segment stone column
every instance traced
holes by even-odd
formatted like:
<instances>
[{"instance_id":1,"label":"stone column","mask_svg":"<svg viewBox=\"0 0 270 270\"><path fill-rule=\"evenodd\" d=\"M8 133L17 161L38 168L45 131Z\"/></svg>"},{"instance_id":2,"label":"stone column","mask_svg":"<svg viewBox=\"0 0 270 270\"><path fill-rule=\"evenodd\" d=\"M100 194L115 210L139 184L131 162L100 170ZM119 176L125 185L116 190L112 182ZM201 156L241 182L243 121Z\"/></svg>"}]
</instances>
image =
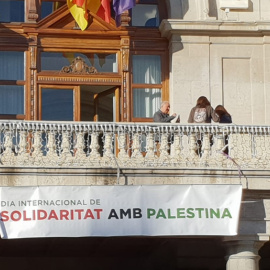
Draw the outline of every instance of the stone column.
<instances>
[{"instance_id":1,"label":"stone column","mask_svg":"<svg viewBox=\"0 0 270 270\"><path fill-rule=\"evenodd\" d=\"M259 263L260 257L258 254L259 249L263 246L264 242L260 241L248 240L233 241L227 242L227 248L228 248L227 252L228 256L227 257L227 261L226 270L259 270Z\"/></svg>"}]
</instances>

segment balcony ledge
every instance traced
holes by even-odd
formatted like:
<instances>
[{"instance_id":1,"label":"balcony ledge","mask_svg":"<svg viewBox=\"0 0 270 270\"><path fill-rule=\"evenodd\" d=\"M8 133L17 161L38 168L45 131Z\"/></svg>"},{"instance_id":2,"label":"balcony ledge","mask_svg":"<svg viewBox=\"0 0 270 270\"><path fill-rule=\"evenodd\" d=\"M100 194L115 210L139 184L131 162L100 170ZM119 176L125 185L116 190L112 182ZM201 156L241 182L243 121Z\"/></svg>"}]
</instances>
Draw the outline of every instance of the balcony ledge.
<instances>
[{"instance_id":1,"label":"balcony ledge","mask_svg":"<svg viewBox=\"0 0 270 270\"><path fill-rule=\"evenodd\" d=\"M205 125L192 125L145 123L61 122L18 121L2 120L0 124L0 170L3 185L10 185L13 180L16 185L22 185L27 180L36 185L53 184L80 184L84 185L93 184L140 184L144 183L167 184L209 184L213 183L218 184L242 184L244 188L270 189L270 180L268 180L270 167L270 126Z\"/></svg>"}]
</instances>

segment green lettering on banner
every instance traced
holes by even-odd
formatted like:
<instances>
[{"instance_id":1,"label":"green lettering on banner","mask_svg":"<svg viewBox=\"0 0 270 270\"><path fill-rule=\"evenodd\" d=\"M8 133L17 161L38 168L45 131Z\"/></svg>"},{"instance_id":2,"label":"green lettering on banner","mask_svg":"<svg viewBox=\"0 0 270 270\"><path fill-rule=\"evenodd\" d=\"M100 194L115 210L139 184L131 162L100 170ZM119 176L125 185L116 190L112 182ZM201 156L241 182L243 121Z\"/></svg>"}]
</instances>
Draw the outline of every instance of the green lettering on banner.
<instances>
[{"instance_id":1,"label":"green lettering on banner","mask_svg":"<svg viewBox=\"0 0 270 270\"><path fill-rule=\"evenodd\" d=\"M161 209L159 209L157 215L156 214L156 219L157 219L161 217L165 219L166 219L166 216L163 210Z\"/></svg>"},{"instance_id":2,"label":"green lettering on banner","mask_svg":"<svg viewBox=\"0 0 270 270\"><path fill-rule=\"evenodd\" d=\"M221 210L217 209L216 213L215 210L211 208L210 211L210 218L214 218L212 217L214 216L218 218L220 218L220 211Z\"/></svg>"},{"instance_id":3,"label":"green lettering on banner","mask_svg":"<svg viewBox=\"0 0 270 270\"><path fill-rule=\"evenodd\" d=\"M202 211L205 209L201 208L196 208L195 210L198 212L199 218L202 218Z\"/></svg>"},{"instance_id":4,"label":"green lettering on banner","mask_svg":"<svg viewBox=\"0 0 270 270\"><path fill-rule=\"evenodd\" d=\"M176 217L176 216L171 214L171 209L168 209L168 218L171 219L175 219Z\"/></svg>"},{"instance_id":5,"label":"green lettering on banner","mask_svg":"<svg viewBox=\"0 0 270 270\"><path fill-rule=\"evenodd\" d=\"M185 215L185 209L183 208L177 208L177 218L185 218L185 217L184 213Z\"/></svg>"},{"instance_id":6,"label":"green lettering on banner","mask_svg":"<svg viewBox=\"0 0 270 270\"><path fill-rule=\"evenodd\" d=\"M155 209L148 208L147 211L147 218L149 219L156 214L156 213Z\"/></svg>"},{"instance_id":7,"label":"green lettering on banner","mask_svg":"<svg viewBox=\"0 0 270 270\"><path fill-rule=\"evenodd\" d=\"M195 216L194 211L193 213L194 209L192 208L188 208L187 211L187 218L194 218Z\"/></svg>"},{"instance_id":8,"label":"green lettering on banner","mask_svg":"<svg viewBox=\"0 0 270 270\"><path fill-rule=\"evenodd\" d=\"M222 218L223 218L227 217L232 218L231 214L227 208L225 208L223 213Z\"/></svg>"}]
</instances>

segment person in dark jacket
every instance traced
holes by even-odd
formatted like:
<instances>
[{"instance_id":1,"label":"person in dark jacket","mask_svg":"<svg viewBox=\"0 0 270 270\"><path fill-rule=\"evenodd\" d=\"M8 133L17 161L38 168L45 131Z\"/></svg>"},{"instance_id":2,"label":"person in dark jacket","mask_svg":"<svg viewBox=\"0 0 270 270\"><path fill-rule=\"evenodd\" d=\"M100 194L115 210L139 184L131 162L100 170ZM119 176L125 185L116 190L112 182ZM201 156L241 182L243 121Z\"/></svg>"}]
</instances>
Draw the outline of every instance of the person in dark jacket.
<instances>
[{"instance_id":1,"label":"person in dark jacket","mask_svg":"<svg viewBox=\"0 0 270 270\"><path fill-rule=\"evenodd\" d=\"M232 118L231 116L225 108L224 106L220 105L218 105L217 107L216 105L215 112L219 117L220 118L219 123L230 123L228 124L232 123Z\"/></svg>"},{"instance_id":2,"label":"person in dark jacket","mask_svg":"<svg viewBox=\"0 0 270 270\"><path fill-rule=\"evenodd\" d=\"M158 122L162 123L166 122L168 123L176 117L177 117L177 114L175 113L173 113L170 117L169 113L170 107L170 103L167 101L163 101L161 104L160 109L154 114L153 119L154 122ZM179 122L178 120L177 122Z\"/></svg>"}]
</instances>

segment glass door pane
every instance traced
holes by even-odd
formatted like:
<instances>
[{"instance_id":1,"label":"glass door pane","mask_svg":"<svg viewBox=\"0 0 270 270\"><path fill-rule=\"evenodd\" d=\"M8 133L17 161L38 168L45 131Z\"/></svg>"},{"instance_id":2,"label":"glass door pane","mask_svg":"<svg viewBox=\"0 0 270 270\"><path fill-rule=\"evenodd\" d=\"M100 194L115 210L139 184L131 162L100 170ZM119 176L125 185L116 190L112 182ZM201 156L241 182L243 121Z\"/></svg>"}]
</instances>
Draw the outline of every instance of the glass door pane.
<instances>
[{"instance_id":1,"label":"glass door pane","mask_svg":"<svg viewBox=\"0 0 270 270\"><path fill-rule=\"evenodd\" d=\"M41 101L40 99L41 105L41 120L64 121L71 121L75 120L74 109L75 108L74 103L74 93L73 89L64 89L46 88L42 88L41 91Z\"/></svg>"}]
</instances>

